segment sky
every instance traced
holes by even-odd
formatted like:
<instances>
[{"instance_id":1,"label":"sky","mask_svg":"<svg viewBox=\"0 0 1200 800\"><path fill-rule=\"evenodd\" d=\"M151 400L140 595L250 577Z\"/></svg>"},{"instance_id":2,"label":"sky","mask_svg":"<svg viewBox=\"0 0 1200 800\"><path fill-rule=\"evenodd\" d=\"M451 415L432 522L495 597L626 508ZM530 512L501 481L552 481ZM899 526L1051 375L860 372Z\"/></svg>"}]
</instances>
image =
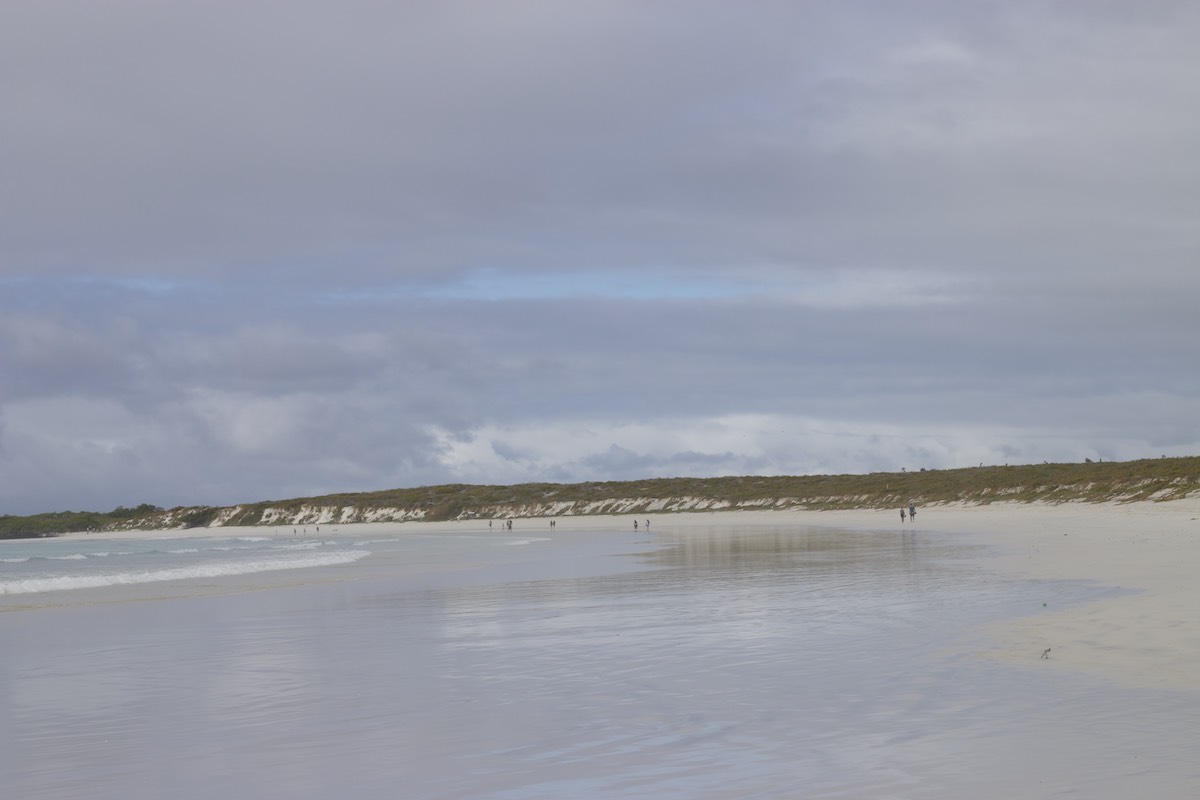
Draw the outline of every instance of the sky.
<instances>
[{"instance_id":1,"label":"sky","mask_svg":"<svg viewBox=\"0 0 1200 800\"><path fill-rule=\"evenodd\" d=\"M161 3L148 0L4 0L0 35L0 514L242 502L448 483L578 482L692 476L852 473L1200 454L1200 4L1181 2L636 0L252 0Z\"/></svg>"}]
</instances>

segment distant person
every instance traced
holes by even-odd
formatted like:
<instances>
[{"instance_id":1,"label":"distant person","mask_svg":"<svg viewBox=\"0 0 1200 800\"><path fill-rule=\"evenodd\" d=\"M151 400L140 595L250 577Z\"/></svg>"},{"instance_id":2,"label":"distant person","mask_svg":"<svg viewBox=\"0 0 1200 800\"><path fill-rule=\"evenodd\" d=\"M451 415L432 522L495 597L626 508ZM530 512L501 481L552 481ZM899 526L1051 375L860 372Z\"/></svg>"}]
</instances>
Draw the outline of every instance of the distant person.
<instances>
[{"instance_id":1,"label":"distant person","mask_svg":"<svg viewBox=\"0 0 1200 800\"><path fill-rule=\"evenodd\" d=\"M635 530L638 530L638 524L637 520L634 520L633 526Z\"/></svg>"},{"instance_id":2,"label":"distant person","mask_svg":"<svg viewBox=\"0 0 1200 800\"><path fill-rule=\"evenodd\" d=\"M906 520L906 512L903 506L900 510L900 516L903 524Z\"/></svg>"},{"instance_id":3,"label":"distant person","mask_svg":"<svg viewBox=\"0 0 1200 800\"><path fill-rule=\"evenodd\" d=\"M650 525L650 520L647 519L645 522L645 526L647 530L649 529Z\"/></svg>"},{"instance_id":4,"label":"distant person","mask_svg":"<svg viewBox=\"0 0 1200 800\"><path fill-rule=\"evenodd\" d=\"M910 504L909 509L909 516L910 520L915 521L916 512L915 505Z\"/></svg>"}]
</instances>

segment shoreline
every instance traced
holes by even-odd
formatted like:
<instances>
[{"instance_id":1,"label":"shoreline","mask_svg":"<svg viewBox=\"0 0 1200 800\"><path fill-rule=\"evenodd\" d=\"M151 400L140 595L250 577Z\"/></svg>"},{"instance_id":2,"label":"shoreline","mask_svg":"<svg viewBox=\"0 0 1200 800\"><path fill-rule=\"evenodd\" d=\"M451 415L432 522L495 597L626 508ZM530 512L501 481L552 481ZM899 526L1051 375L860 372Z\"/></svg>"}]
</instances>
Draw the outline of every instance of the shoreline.
<instances>
[{"instance_id":1,"label":"shoreline","mask_svg":"<svg viewBox=\"0 0 1200 800\"><path fill-rule=\"evenodd\" d=\"M1200 497L1162 502L1110 503L997 503L979 506L955 504L918 509L917 522L900 523L897 510L777 510L685 512L650 516L652 529L685 536L689 529L718 525L789 524L837 528L852 531L902 531L962 536L991 548L981 567L1030 579L1092 581L1130 593L1067 610L1040 609L1030 615L992 624L979 631L981 640L967 645L980 658L1037 668L1083 672L1133 687L1200 691L1200 625L1194 622L1194 610L1200 606L1200 581L1195 581L1193 564L1200 564ZM365 523L321 526L320 536L336 537L342 531L387 536L438 533L510 533L498 527L489 529L483 520L439 522ZM293 526L249 527L63 534L55 539L173 539L199 537L224 538L291 534ZM626 530L645 515L557 517L555 531L607 528ZM513 534L550 531L548 518L518 518ZM310 536L317 536L316 525L294 527ZM1039 658L1046 648L1052 649L1048 659Z\"/></svg>"}]
</instances>

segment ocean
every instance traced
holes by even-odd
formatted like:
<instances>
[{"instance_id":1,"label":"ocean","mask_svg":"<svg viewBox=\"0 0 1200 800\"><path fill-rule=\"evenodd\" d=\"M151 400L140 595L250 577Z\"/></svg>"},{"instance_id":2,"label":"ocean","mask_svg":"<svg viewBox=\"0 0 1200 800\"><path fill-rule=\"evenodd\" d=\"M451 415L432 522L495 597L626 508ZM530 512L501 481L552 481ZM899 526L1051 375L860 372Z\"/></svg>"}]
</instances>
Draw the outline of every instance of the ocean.
<instances>
[{"instance_id":1,"label":"ocean","mask_svg":"<svg viewBox=\"0 0 1200 800\"><path fill-rule=\"evenodd\" d=\"M0 543L0 766L5 798L45 798L496 798L870 798L1131 797L1154 787L1200 789L1195 746L1200 728L1195 695L1130 689L1042 668L1035 652L1022 667L984 659L987 623L1112 597L1118 589L1083 581L1033 581L990 570L987 546L977 538L946 533L846 530L779 524L743 525L716 513L711 525L676 530L665 516L635 533L621 520L574 521L569 529L521 519L512 531L410 532L403 526L267 532L233 538L46 539Z\"/></svg>"}]
</instances>

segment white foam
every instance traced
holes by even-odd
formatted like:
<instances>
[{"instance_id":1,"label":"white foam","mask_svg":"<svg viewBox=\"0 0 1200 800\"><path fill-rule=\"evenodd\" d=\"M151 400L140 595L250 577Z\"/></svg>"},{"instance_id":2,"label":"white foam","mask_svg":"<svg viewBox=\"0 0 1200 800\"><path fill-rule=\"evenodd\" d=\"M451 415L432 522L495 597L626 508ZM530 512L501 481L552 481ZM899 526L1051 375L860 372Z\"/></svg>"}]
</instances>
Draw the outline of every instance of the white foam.
<instances>
[{"instance_id":1,"label":"white foam","mask_svg":"<svg viewBox=\"0 0 1200 800\"><path fill-rule=\"evenodd\" d=\"M282 550L301 551L309 551L317 549L325 545L325 542L310 541L291 544L284 544L279 546L278 549Z\"/></svg>"},{"instance_id":2,"label":"white foam","mask_svg":"<svg viewBox=\"0 0 1200 800\"><path fill-rule=\"evenodd\" d=\"M52 556L46 557L50 560L83 560L87 558L87 556L83 554L77 553L72 555L62 556Z\"/></svg>"},{"instance_id":3,"label":"white foam","mask_svg":"<svg viewBox=\"0 0 1200 800\"><path fill-rule=\"evenodd\" d=\"M266 559L223 564L209 564L144 571L31 578L0 583L0 594L19 594L80 589L196 578L214 578L273 571L328 566L353 562L370 555L369 551L341 551L285 558Z\"/></svg>"}]
</instances>

